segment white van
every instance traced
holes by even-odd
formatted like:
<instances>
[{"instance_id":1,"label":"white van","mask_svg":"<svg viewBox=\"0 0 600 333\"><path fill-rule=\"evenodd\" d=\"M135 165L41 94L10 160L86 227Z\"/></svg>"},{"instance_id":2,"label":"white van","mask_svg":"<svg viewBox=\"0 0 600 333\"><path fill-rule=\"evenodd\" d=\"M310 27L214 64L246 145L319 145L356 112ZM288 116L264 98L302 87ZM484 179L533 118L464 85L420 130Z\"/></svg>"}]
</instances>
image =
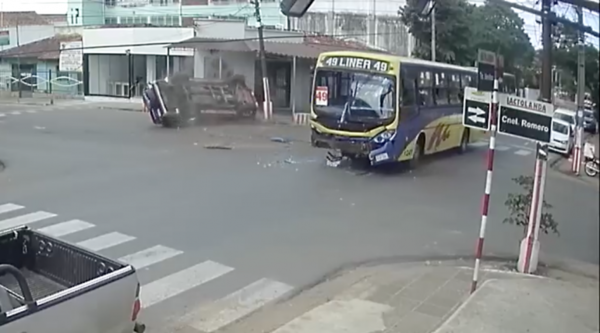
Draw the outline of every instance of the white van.
<instances>
[{"instance_id":1,"label":"white van","mask_svg":"<svg viewBox=\"0 0 600 333\"><path fill-rule=\"evenodd\" d=\"M577 115L575 111L573 111L566 109L562 108L558 108L554 111L553 118L554 119L565 121L570 124L571 131L572 136L575 132L576 118Z\"/></svg>"},{"instance_id":2,"label":"white van","mask_svg":"<svg viewBox=\"0 0 600 333\"><path fill-rule=\"evenodd\" d=\"M552 119L551 139L549 147L552 150L565 155L569 155L572 149L573 145L573 139L571 127L570 123L566 121L557 119Z\"/></svg>"}]
</instances>

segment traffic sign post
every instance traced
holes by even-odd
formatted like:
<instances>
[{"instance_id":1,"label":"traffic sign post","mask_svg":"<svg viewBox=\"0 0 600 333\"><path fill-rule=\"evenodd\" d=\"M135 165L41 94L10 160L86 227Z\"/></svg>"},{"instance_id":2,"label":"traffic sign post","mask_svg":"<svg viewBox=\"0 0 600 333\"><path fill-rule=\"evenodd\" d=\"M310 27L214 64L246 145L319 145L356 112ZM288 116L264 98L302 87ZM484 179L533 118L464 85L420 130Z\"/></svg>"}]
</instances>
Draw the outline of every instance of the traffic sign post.
<instances>
[{"instance_id":1,"label":"traffic sign post","mask_svg":"<svg viewBox=\"0 0 600 333\"><path fill-rule=\"evenodd\" d=\"M490 51L479 49L478 52L478 59L477 63L478 71L477 90L491 92L494 87L494 81L496 78L501 81L503 76L504 59L502 56Z\"/></svg>"},{"instance_id":2,"label":"traffic sign post","mask_svg":"<svg viewBox=\"0 0 600 333\"><path fill-rule=\"evenodd\" d=\"M463 126L481 130L489 131L491 122L490 121L491 117L490 116L491 94L488 92L481 92L471 87L466 87L465 90L463 105Z\"/></svg>"},{"instance_id":3,"label":"traffic sign post","mask_svg":"<svg viewBox=\"0 0 600 333\"><path fill-rule=\"evenodd\" d=\"M537 142L537 148L532 195L528 223L528 231L520 246L517 269L523 273L534 273L538 266L540 245L538 238L543 206L548 152L548 144L551 139L553 104L507 95L503 95L500 104L500 109L498 113L498 132L502 134L532 140Z\"/></svg>"}]
</instances>

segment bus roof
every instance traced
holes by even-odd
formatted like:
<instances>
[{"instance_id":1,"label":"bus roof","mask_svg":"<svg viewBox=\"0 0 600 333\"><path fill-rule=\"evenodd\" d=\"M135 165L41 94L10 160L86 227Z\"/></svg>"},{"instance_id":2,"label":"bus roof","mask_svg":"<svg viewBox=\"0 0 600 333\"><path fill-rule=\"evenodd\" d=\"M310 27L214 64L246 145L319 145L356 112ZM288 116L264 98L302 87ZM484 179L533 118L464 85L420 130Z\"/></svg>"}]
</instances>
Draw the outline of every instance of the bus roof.
<instances>
[{"instance_id":1,"label":"bus roof","mask_svg":"<svg viewBox=\"0 0 600 333\"><path fill-rule=\"evenodd\" d=\"M462 71L467 71L475 73L477 72L477 67L466 67L444 63L436 62L415 58L405 57L392 55L388 53L380 52L382 53L374 52L348 51L333 51L331 52L327 52L321 53L321 56L332 56L349 55L359 57L365 57L365 56L377 58L391 62L409 63L411 64L424 65L442 68L446 69L450 69ZM514 75L509 73L505 73L505 75L514 76Z\"/></svg>"}]
</instances>

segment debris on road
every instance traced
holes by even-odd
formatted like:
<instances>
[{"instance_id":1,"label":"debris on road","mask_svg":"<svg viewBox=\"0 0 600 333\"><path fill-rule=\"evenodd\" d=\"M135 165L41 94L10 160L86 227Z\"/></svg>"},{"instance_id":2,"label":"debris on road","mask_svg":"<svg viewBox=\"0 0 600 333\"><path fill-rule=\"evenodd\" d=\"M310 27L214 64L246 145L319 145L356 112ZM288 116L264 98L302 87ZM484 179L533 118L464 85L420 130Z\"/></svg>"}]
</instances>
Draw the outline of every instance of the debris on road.
<instances>
[{"instance_id":1,"label":"debris on road","mask_svg":"<svg viewBox=\"0 0 600 333\"><path fill-rule=\"evenodd\" d=\"M290 143L291 141L290 139L281 137L272 137L271 136L270 141L280 143Z\"/></svg>"},{"instance_id":2,"label":"debris on road","mask_svg":"<svg viewBox=\"0 0 600 333\"><path fill-rule=\"evenodd\" d=\"M233 147L225 145L205 145L204 147L205 149L216 150L232 150L233 148Z\"/></svg>"}]
</instances>

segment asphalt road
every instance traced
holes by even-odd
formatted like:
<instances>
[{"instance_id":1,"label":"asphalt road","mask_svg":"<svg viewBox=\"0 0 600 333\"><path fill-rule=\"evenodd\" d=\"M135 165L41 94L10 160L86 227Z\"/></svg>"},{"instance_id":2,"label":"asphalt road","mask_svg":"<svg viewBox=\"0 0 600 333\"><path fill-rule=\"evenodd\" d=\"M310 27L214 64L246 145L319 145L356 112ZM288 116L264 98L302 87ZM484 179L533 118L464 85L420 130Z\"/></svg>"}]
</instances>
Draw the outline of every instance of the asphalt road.
<instances>
[{"instance_id":1,"label":"asphalt road","mask_svg":"<svg viewBox=\"0 0 600 333\"><path fill-rule=\"evenodd\" d=\"M139 274L153 305L144 310L144 318L154 327L167 316L174 321L199 304L206 304L262 278L278 281L276 295L304 286L343 264L370 259L414 255L472 255L480 221L480 201L484 185L484 147L475 147L466 155L450 155L434 159L415 172L371 173L328 167L323 163L324 151L315 149L300 141L290 145L269 141L271 135L279 135L287 129L248 125L168 130L151 126L147 114L75 107L50 111L45 107L21 107L19 114L12 115L13 106L0 106L0 112L7 115L0 120L0 157L8 166L0 175L0 205L11 203L25 208L0 215L0 230L4 219L38 211L50 212L58 216L35 222L34 227L41 228L72 219L84 220L95 227L63 235L67 241L80 242L99 235L117 232L136 239L101 251L114 258L127 258L133 252L161 245L145 255L164 258L152 264L143 264ZM551 255L598 263L599 190L549 170L546 197L559 224L560 237L550 235L542 237L542 251ZM523 230L501 223L507 212L504 204L507 194L517 189L510 178L533 171L533 146L513 138L500 138L495 166L491 206L485 245L486 254L516 254ZM169 298L151 283L211 260L214 280L201 287L199 270L179 277L180 294ZM207 145L227 145L231 150L203 148ZM297 135L300 130L294 127L288 133Z\"/></svg>"}]
</instances>

